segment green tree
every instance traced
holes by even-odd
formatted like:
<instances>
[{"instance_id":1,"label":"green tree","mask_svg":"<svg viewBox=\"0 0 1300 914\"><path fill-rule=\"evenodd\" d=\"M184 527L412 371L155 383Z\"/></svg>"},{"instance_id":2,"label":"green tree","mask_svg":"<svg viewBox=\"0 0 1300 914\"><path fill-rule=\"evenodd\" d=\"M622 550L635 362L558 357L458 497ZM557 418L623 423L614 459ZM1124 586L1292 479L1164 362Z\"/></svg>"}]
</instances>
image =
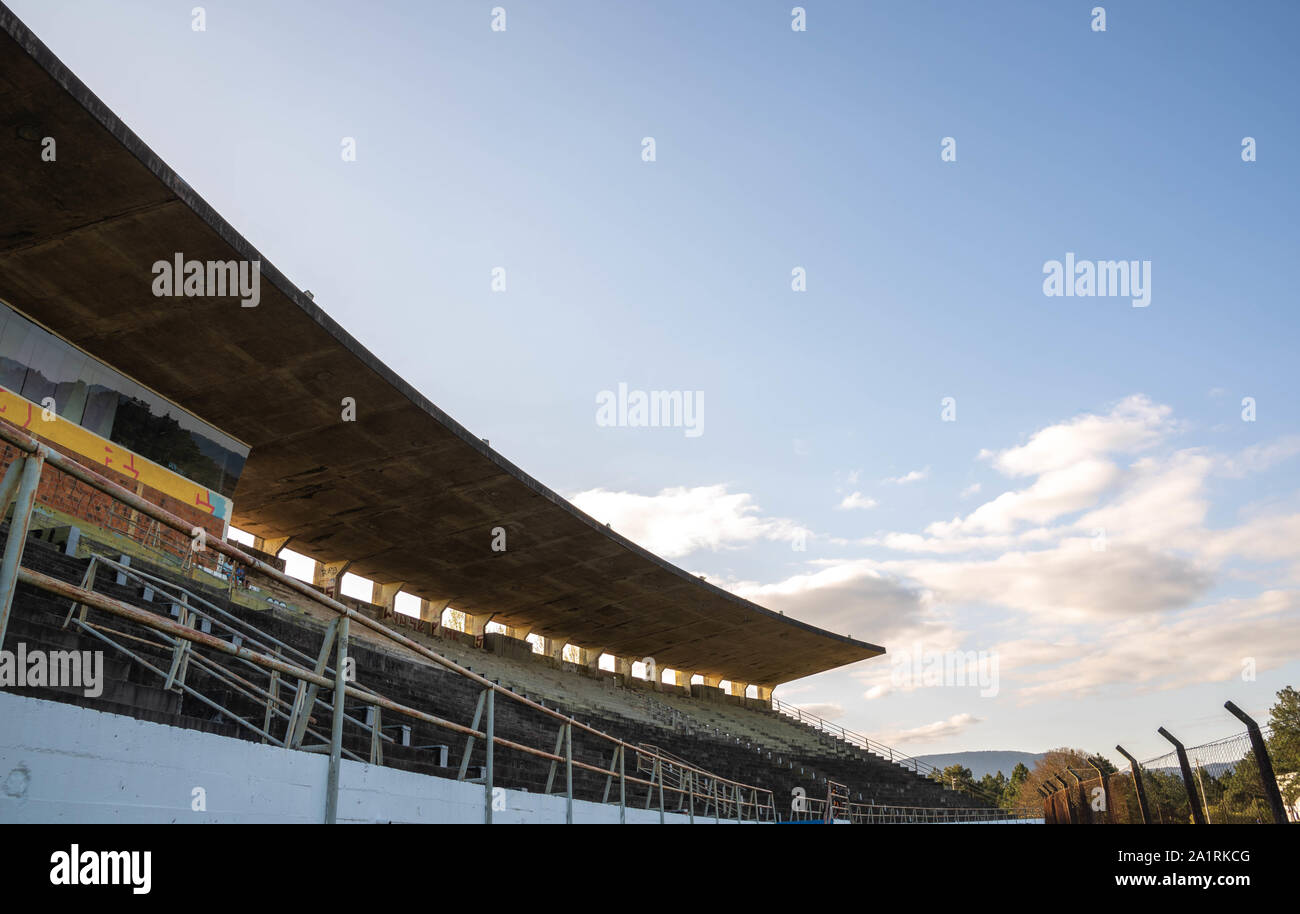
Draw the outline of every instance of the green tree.
<instances>
[{"instance_id":1,"label":"green tree","mask_svg":"<svg viewBox=\"0 0 1300 914\"><path fill-rule=\"evenodd\" d=\"M1001 794L1000 807L1011 811L1015 809L1022 787L1029 778L1030 774L1029 768L1022 763L1017 763Z\"/></svg>"},{"instance_id":2,"label":"green tree","mask_svg":"<svg viewBox=\"0 0 1300 914\"><path fill-rule=\"evenodd\" d=\"M1300 801L1300 692L1288 685L1276 693L1277 701L1270 709L1271 734L1267 741L1267 747L1285 805L1294 808Z\"/></svg>"},{"instance_id":3,"label":"green tree","mask_svg":"<svg viewBox=\"0 0 1300 914\"><path fill-rule=\"evenodd\" d=\"M970 769L955 763L940 771L933 772L932 777L935 781L955 789L971 791L976 789L976 782Z\"/></svg>"}]
</instances>

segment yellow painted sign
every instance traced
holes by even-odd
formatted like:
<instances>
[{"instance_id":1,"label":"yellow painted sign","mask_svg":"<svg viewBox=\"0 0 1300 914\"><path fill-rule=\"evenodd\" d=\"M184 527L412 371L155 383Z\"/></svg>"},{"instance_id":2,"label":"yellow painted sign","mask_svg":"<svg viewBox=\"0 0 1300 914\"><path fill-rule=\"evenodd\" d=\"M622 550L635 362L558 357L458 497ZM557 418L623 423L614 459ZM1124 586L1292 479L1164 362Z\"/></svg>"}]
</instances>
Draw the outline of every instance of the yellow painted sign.
<instances>
[{"instance_id":1,"label":"yellow painted sign","mask_svg":"<svg viewBox=\"0 0 1300 914\"><path fill-rule=\"evenodd\" d=\"M210 513L216 518L229 522L232 508L231 500L170 470L55 414L0 386L0 417L30 434L68 449L96 463L131 477L143 484Z\"/></svg>"}]
</instances>

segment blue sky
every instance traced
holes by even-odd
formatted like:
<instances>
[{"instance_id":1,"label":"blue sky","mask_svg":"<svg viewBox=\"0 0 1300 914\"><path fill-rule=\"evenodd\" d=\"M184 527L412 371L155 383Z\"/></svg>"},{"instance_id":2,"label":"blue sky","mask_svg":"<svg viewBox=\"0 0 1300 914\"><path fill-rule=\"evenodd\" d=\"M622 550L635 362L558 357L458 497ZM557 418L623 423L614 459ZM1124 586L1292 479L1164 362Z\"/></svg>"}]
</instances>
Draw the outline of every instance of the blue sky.
<instances>
[{"instance_id":1,"label":"blue sky","mask_svg":"<svg viewBox=\"0 0 1300 914\"><path fill-rule=\"evenodd\" d=\"M1296 102L1296 4L1106 3L1106 32L1093 32L1090 3L806 3L807 31L791 31L791 3L205 3L206 30L192 30L192 2L8 2L12 9L122 118L271 261L413 385L535 477L677 563L776 609L890 648L996 653L1000 691L899 685L888 657L793 684L776 693L910 752L1124 744L1141 757L1163 752L1162 723L1189 743L1235 731L1224 699L1262 713L1280 686L1300 683L1300 407L1295 398ZM1069 251L1081 260L1150 260L1151 305L1135 309L1125 297L1045 297L1042 266ZM595 396L623 382L631 389L703 391L704 431L598 426ZM507 9L505 32L490 29L493 5ZM956 162L940 160L942 138L956 139ZM942 398L955 398L957 421L941 421ZM793 268L806 269L807 291L791 291ZM356 139L356 162L339 155L343 137ZM642 161L642 138L655 138L656 161ZM490 289L495 267L506 269L506 292ZM1257 141L1257 161L1241 160L1246 136ZM1256 402L1255 421L1242 421L1244 397Z\"/></svg>"}]
</instances>

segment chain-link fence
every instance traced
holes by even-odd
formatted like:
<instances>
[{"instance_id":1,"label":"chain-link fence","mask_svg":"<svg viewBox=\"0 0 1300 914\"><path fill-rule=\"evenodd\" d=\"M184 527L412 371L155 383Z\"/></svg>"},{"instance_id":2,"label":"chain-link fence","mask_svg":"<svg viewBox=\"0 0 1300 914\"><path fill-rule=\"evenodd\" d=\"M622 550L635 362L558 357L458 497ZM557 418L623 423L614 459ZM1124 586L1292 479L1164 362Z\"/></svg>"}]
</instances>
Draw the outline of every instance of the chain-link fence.
<instances>
[{"instance_id":1,"label":"chain-link fence","mask_svg":"<svg viewBox=\"0 0 1300 914\"><path fill-rule=\"evenodd\" d=\"M1122 747L1115 747L1131 761L1128 769L1113 773L1064 767L1048 773L1048 781L1038 789L1043 796L1045 820L1050 824L1239 824L1300 822L1300 763L1289 736L1275 735L1271 726L1260 728L1231 702L1225 706L1248 726L1242 733L1186 748L1163 728L1159 731L1175 748L1169 752L1137 763Z\"/></svg>"},{"instance_id":2,"label":"chain-link fence","mask_svg":"<svg viewBox=\"0 0 1300 914\"><path fill-rule=\"evenodd\" d=\"M1048 824L1112 824L1141 823L1141 814L1131 777L1125 773L1100 773L1094 769L1090 773L1072 768L1065 768L1058 776L1058 783L1069 782L1069 787L1063 785L1053 792L1048 793L1044 798L1045 818Z\"/></svg>"}]
</instances>

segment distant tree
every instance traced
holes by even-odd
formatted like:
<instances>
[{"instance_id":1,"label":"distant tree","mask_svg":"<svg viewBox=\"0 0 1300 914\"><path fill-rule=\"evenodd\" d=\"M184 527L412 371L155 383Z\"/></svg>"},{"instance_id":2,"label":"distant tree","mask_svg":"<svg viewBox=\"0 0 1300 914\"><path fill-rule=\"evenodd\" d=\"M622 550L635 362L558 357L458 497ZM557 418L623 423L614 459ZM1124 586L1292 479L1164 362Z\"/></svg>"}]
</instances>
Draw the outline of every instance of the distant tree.
<instances>
[{"instance_id":1,"label":"distant tree","mask_svg":"<svg viewBox=\"0 0 1300 914\"><path fill-rule=\"evenodd\" d=\"M1009 810L1015 810L1021 789L1030 776L1030 770L1022 763L1017 763L1013 770L1010 778L1006 783L1000 797L1000 807Z\"/></svg>"},{"instance_id":2,"label":"distant tree","mask_svg":"<svg viewBox=\"0 0 1300 914\"><path fill-rule=\"evenodd\" d=\"M970 769L958 764L949 766L941 771L936 771L930 776L938 782L953 789L971 791L977 789L976 782Z\"/></svg>"},{"instance_id":3,"label":"distant tree","mask_svg":"<svg viewBox=\"0 0 1300 914\"><path fill-rule=\"evenodd\" d=\"M984 797L985 801L1001 806L1002 793L1006 793L1006 776L999 770L996 775L986 774L978 780L979 797Z\"/></svg>"},{"instance_id":4,"label":"distant tree","mask_svg":"<svg viewBox=\"0 0 1300 914\"><path fill-rule=\"evenodd\" d=\"M1192 822L1190 806L1181 773L1163 769L1148 769L1143 772L1143 782L1151 812L1156 821L1165 824L1184 824Z\"/></svg>"},{"instance_id":5,"label":"distant tree","mask_svg":"<svg viewBox=\"0 0 1300 914\"><path fill-rule=\"evenodd\" d=\"M1108 775L1117 773L1118 769L1105 757L1099 754L1087 756L1090 766L1098 768L1103 774Z\"/></svg>"},{"instance_id":6,"label":"distant tree","mask_svg":"<svg viewBox=\"0 0 1300 914\"><path fill-rule=\"evenodd\" d=\"M1088 759L1098 760L1099 767L1114 769L1105 759L1098 755L1088 753L1083 750L1064 747L1048 751L1035 765L1033 771L1028 771L1015 794L1012 809L1019 812L1041 814L1043 810L1043 798L1037 789L1042 786L1053 792L1062 788L1057 776L1063 777L1068 785L1075 785L1075 779L1066 769L1079 773L1080 778L1087 779L1088 775L1081 772L1093 772ZM1099 762L1107 762L1104 767ZM1013 780L1016 775L1013 768Z\"/></svg>"},{"instance_id":7,"label":"distant tree","mask_svg":"<svg viewBox=\"0 0 1300 914\"><path fill-rule=\"evenodd\" d=\"M1277 701L1270 710L1271 735L1268 740L1269 756L1275 771L1284 802L1291 807L1300 801L1300 692L1289 685L1276 693Z\"/></svg>"}]
</instances>

